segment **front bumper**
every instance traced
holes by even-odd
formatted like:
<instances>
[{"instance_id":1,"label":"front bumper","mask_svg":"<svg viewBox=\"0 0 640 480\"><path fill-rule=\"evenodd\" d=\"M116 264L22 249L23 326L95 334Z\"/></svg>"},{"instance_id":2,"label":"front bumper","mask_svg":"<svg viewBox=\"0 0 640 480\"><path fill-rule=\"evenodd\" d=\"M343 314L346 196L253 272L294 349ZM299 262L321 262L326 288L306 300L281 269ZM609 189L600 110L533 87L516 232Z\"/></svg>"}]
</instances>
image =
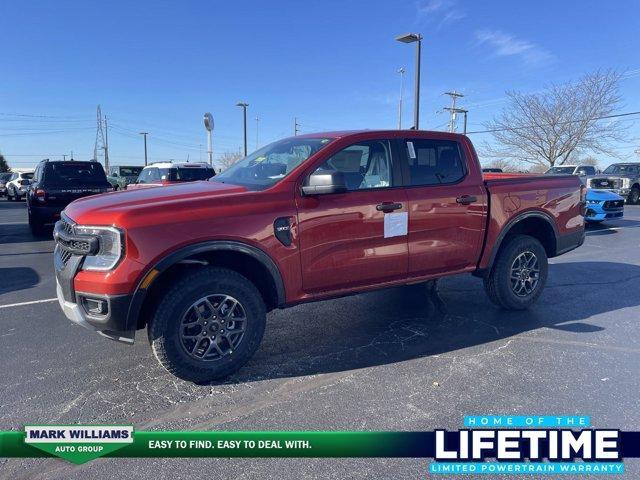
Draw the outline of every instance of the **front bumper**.
<instances>
[{"instance_id":1,"label":"front bumper","mask_svg":"<svg viewBox=\"0 0 640 480\"><path fill-rule=\"evenodd\" d=\"M617 219L624 217L624 207L614 208L604 208L604 202L600 202L595 204L588 204L586 208L585 220L589 222L598 222L606 220Z\"/></svg>"},{"instance_id":2,"label":"front bumper","mask_svg":"<svg viewBox=\"0 0 640 480\"><path fill-rule=\"evenodd\" d=\"M133 344L134 340L135 331L125 331L117 329L121 323L121 319L116 318L112 315L114 310L124 310L125 314L124 320L126 323L126 314L130 302L130 298L124 299L118 299L115 303L113 298L96 298L96 296L87 296L92 300L99 300L109 302L109 314L101 319L94 316L90 315L82 304L72 302L65 299L61 285L56 281L57 298L61 308L66 317L74 323L111 339L125 343ZM81 300L83 294L78 294ZM116 326L116 330L111 328Z\"/></svg>"}]
</instances>

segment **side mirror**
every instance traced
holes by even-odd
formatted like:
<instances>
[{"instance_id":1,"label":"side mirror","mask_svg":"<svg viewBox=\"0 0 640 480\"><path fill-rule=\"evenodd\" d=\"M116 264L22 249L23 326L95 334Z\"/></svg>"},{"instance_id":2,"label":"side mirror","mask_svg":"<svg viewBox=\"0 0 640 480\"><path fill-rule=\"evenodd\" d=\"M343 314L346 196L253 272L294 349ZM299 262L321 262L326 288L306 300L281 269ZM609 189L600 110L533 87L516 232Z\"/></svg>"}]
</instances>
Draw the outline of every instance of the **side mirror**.
<instances>
[{"instance_id":1,"label":"side mirror","mask_svg":"<svg viewBox=\"0 0 640 480\"><path fill-rule=\"evenodd\" d=\"M344 175L342 172L331 170L321 170L313 173L309 176L302 187L302 191L303 195L317 195L328 194L343 193L348 191Z\"/></svg>"}]
</instances>

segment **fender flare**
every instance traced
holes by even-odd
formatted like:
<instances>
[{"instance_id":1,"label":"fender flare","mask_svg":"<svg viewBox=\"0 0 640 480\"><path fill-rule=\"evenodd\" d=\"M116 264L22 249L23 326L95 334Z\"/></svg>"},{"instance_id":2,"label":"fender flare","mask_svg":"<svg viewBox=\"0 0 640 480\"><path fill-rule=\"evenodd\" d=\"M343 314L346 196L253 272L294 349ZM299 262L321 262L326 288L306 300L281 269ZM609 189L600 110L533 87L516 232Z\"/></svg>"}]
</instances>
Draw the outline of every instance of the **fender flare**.
<instances>
[{"instance_id":1,"label":"fender flare","mask_svg":"<svg viewBox=\"0 0 640 480\"><path fill-rule=\"evenodd\" d=\"M161 259L141 277L132 298L127 316L127 327L131 330L136 330L141 309L148 292L148 288L153 284L153 280L146 289L141 286L149 273L155 269L160 274L180 261L197 254L216 251L230 251L242 253L250 256L262 264L267 270L273 279L276 289L278 306L284 305L286 301L284 283L280 272L275 262L261 249L239 241L215 240L185 246L170 253Z\"/></svg>"},{"instance_id":2,"label":"fender flare","mask_svg":"<svg viewBox=\"0 0 640 480\"><path fill-rule=\"evenodd\" d=\"M556 245L554 245L554 252L557 248L557 242L559 237L559 233L556 225L552 218L546 213L539 211L530 211L519 214L508 221L498 236L495 242L491 252L487 266L483 271L487 272L491 271L498 252L503 243L504 239L515 225L528 218L537 218L543 220L552 228Z\"/></svg>"}]
</instances>

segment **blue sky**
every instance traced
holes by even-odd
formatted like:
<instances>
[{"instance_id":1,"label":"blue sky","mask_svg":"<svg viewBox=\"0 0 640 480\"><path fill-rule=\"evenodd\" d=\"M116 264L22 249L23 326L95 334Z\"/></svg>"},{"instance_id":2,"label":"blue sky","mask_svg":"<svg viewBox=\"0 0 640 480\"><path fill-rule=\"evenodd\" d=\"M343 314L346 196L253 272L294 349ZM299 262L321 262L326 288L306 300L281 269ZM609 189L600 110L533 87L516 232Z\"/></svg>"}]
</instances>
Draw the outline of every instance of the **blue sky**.
<instances>
[{"instance_id":1,"label":"blue sky","mask_svg":"<svg viewBox=\"0 0 640 480\"><path fill-rule=\"evenodd\" d=\"M538 1L534 2L437 0L409 1L274 1L270 2L158 1L98 2L7 0L0 5L0 70L0 150L13 166L31 166L43 157L58 158L73 150L76 158L87 159L93 155L96 105L100 104L113 127L109 130L110 158L116 164L141 164L144 156L140 131L149 131L149 160L197 160L206 156L206 137L201 115L208 110L215 116L214 152L235 151L242 145L242 111L234 105L241 99L249 103L249 149L256 147L256 114L259 118L259 144L293 134L293 118L298 116L301 132L361 128L396 128L400 79L396 69L406 67L404 125L409 126L412 118L413 46L393 41L396 35L411 31L424 34L421 128L444 129L448 116L439 110L450 102L442 93L453 88L467 95L460 104L470 109L469 130L477 130L504 106L504 90L539 91L551 82L567 82L599 68L613 68L628 72L621 84L625 111L640 111L640 2L632 0L607 3L591 1ZM630 122L632 143L619 145L619 152L632 158L640 143L640 120ZM603 167L612 160L600 157Z\"/></svg>"}]
</instances>

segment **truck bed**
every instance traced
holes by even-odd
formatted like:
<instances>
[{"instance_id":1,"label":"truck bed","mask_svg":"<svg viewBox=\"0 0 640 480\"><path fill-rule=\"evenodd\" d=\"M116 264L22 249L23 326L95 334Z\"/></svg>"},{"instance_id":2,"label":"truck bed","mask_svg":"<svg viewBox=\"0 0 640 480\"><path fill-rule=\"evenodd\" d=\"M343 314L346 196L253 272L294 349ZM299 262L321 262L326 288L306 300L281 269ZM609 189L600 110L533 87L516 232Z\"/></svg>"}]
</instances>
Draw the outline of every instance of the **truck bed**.
<instances>
[{"instance_id":1,"label":"truck bed","mask_svg":"<svg viewBox=\"0 0 640 480\"><path fill-rule=\"evenodd\" d=\"M510 173L487 173L482 175L488 194L488 210L485 246L499 245L500 238L509 228L509 224L512 219L526 215L542 217L547 216L557 228L555 232L556 245L549 245L548 251L554 256L569 250L569 246L581 244L584 233L584 221L581 213L581 183L578 176L570 175L553 175ZM484 248L479 264L480 270L490 264L491 258L495 253L491 248Z\"/></svg>"}]
</instances>

